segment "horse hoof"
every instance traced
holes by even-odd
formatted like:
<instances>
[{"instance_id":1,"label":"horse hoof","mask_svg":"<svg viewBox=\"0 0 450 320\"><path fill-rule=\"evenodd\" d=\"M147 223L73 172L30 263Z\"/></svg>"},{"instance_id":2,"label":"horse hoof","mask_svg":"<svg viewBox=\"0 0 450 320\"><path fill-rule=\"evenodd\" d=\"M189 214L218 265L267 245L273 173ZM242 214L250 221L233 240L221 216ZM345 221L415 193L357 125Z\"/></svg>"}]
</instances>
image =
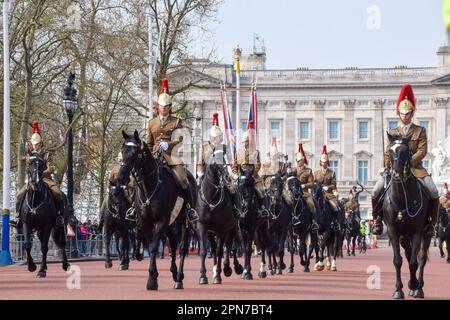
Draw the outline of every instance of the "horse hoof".
<instances>
[{"instance_id":1,"label":"horse hoof","mask_svg":"<svg viewBox=\"0 0 450 320\"><path fill-rule=\"evenodd\" d=\"M136 254L136 260L138 261L142 261L144 257L143 258L143 254Z\"/></svg>"},{"instance_id":2,"label":"horse hoof","mask_svg":"<svg viewBox=\"0 0 450 320\"><path fill-rule=\"evenodd\" d=\"M129 269L129 265L128 264L124 264L119 266L119 270L123 270L121 271L125 270L128 270Z\"/></svg>"},{"instance_id":3,"label":"horse hoof","mask_svg":"<svg viewBox=\"0 0 450 320\"><path fill-rule=\"evenodd\" d=\"M277 275L282 275L282 269L277 269L276 272Z\"/></svg>"},{"instance_id":4,"label":"horse hoof","mask_svg":"<svg viewBox=\"0 0 450 320\"><path fill-rule=\"evenodd\" d=\"M328 265L326 265L326 270L330 271L331 269L331 265L326 264ZM323 270L323 269L322 268L322 270Z\"/></svg>"},{"instance_id":5,"label":"horse hoof","mask_svg":"<svg viewBox=\"0 0 450 320\"><path fill-rule=\"evenodd\" d=\"M419 290L415 290L414 293L414 298L418 298L423 299L424 297L424 291L421 289L417 289Z\"/></svg>"},{"instance_id":6,"label":"horse hoof","mask_svg":"<svg viewBox=\"0 0 450 320\"><path fill-rule=\"evenodd\" d=\"M307 267L305 267L303 271L304 272L305 272L309 273L310 271L311 270Z\"/></svg>"},{"instance_id":7,"label":"horse hoof","mask_svg":"<svg viewBox=\"0 0 450 320\"><path fill-rule=\"evenodd\" d=\"M289 267L288 269L288 273L293 273L294 272L294 268L293 267Z\"/></svg>"},{"instance_id":8,"label":"horse hoof","mask_svg":"<svg viewBox=\"0 0 450 320\"><path fill-rule=\"evenodd\" d=\"M62 267L64 271L67 271L69 269L70 265L68 262L63 262L63 263Z\"/></svg>"},{"instance_id":9,"label":"horse hoof","mask_svg":"<svg viewBox=\"0 0 450 320\"><path fill-rule=\"evenodd\" d=\"M199 282L200 285L204 285L208 284L208 280L206 276L204 277L200 277Z\"/></svg>"},{"instance_id":10,"label":"horse hoof","mask_svg":"<svg viewBox=\"0 0 450 320\"><path fill-rule=\"evenodd\" d=\"M337 271L337 270L336 266L332 266L330 270L331 271Z\"/></svg>"},{"instance_id":11,"label":"horse hoof","mask_svg":"<svg viewBox=\"0 0 450 320\"><path fill-rule=\"evenodd\" d=\"M448 258L447 261L447 263L450 263L450 258Z\"/></svg>"},{"instance_id":12,"label":"horse hoof","mask_svg":"<svg viewBox=\"0 0 450 320\"><path fill-rule=\"evenodd\" d=\"M405 299L403 291L395 291L393 295L393 299Z\"/></svg>"},{"instance_id":13,"label":"horse hoof","mask_svg":"<svg viewBox=\"0 0 450 320\"><path fill-rule=\"evenodd\" d=\"M45 270L41 270L37 273L36 277L39 278L45 278L46 276L46 272Z\"/></svg>"},{"instance_id":14,"label":"horse hoof","mask_svg":"<svg viewBox=\"0 0 450 320\"><path fill-rule=\"evenodd\" d=\"M232 270L230 266L224 266L224 267L223 271L225 276L228 277L230 277L232 274Z\"/></svg>"},{"instance_id":15,"label":"horse hoof","mask_svg":"<svg viewBox=\"0 0 450 320\"><path fill-rule=\"evenodd\" d=\"M408 294L408 296L413 297L415 293L415 290L410 290Z\"/></svg>"},{"instance_id":16,"label":"horse hoof","mask_svg":"<svg viewBox=\"0 0 450 320\"><path fill-rule=\"evenodd\" d=\"M243 269L242 265L238 264L239 265L235 265L234 268L235 272L237 275L241 275L243 273Z\"/></svg>"},{"instance_id":17,"label":"horse hoof","mask_svg":"<svg viewBox=\"0 0 450 320\"><path fill-rule=\"evenodd\" d=\"M158 286L157 281L148 281L147 286L146 285L147 290L158 290Z\"/></svg>"},{"instance_id":18,"label":"horse hoof","mask_svg":"<svg viewBox=\"0 0 450 320\"><path fill-rule=\"evenodd\" d=\"M183 286L183 282L177 281L176 283L175 281L173 288L176 289L184 289Z\"/></svg>"},{"instance_id":19,"label":"horse hoof","mask_svg":"<svg viewBox=\"0 0 450 320\"><path fill-rule=\"evenodd\" d=\"M251 273L247 272L248 273L243 274L243 279L246 280L253 280L253 277Z\"/></svg>"},{"instance_id":20,"label":"horse hoof","mask_svg":"<svg viewBox=\"0 0 450 320\"><path fill-rule=\"evenodd\" d=\"M306 261L302 261L299 263L303 266L307 265L306 264Z\"/></svg>"},{"instance_id":21,"label":"horse hoof","mask_svg":"<svg viewBox=\"0 0 450 320\"><path fill-rule=\"evenodd\" d=\"M347 255L350 256L352 255L348 252Z\"/></svg>"},{"instance_id":22,"label":"horse hoof","mask_svg":"<svg viewBox=\"0 0 450 320\"><path fill-rule=\"evenodd\" d=\"M270 275L275 275L275 270L274 269L270 269Z\"/></svg>"},{"instance_id":23,"label":"horse hoof","mask_svg":"<svg viewBox=\"0 0 450 320\"><path fill-rule=\"evenodd\" d=\"M259 272L258 275L259 278L266 278L267 276L267 272L265 271L263 272Z\"/></svg>"},{"instance_id":24,"label":"horse hoof","mask_svg":"<svg viewBox=\"0 0 450 320\"><path fill-rule=\"evenodd\" d=\"M213 283L214 284L222 284L222 279L219 277L215 277Z\"/></svg>"},{"instance_id":25,"label":"horse hoof","mask_svg":"<svg viewBox=\"0 0 450 320\"><path fill-rule=\"evenodd\" d=\"M354 256L355 256L355 253L353 251L351 255Z\"/></svg>"},{"instance_id":26,"label":"horse hoof","mask_svg":"<svg viewBox=\"0 0 450 320\"><path fill-rule=\"evenodd\" d=\"M36 271L37 267L36 264L32 263L34 264L32 264L28 266L28 270L29 272L33 272Z\"/></svg>"},{"instance_id":27,"label":"horse hoof","mask_svg":"<svg viewBox=\"0 0 450 320\"><path fill-rule=\"evenodd\" d=\"M112 268L113 265L112 262L105 262L105 268L110 269L108 268Z\"/></svg>"},{"instance_id":28,"label":"horse hoof","mask_svg":"<svg viewBox=\"0 0 450 320\"><path fill-rule=\"evenodd\" d=\"M445 254L440 254L440 256L441 258L445 258Z\"/></svg>"},{"instance_id":29,"label":"horse hoof","mask_svg":"<svg viewBox=\"0 0 450 320\"><path fill-rule=\"evenodd\" d=\"M285 270L286 269L286 265L283 261L281 264L281 270Z\"/></svg>"}]
</instances>

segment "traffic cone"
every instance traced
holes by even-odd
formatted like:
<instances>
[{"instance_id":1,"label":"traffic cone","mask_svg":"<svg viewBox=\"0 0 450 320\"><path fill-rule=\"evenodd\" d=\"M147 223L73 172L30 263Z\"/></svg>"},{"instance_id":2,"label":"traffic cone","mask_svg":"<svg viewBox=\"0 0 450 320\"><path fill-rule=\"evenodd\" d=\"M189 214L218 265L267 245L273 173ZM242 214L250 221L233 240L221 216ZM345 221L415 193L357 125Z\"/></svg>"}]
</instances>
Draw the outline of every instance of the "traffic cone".
<instances>
[{"instance_id":1,"label":"traffic cone","mask_svg":"<svg viewBox=\"0 0 450 320\"><path fill-rule=\"evenodd\" d=\"M75 236L75 232L74 231L71 227L70 224L67 224L67 236L73 237Z\"/></svg>"}]
</instances>

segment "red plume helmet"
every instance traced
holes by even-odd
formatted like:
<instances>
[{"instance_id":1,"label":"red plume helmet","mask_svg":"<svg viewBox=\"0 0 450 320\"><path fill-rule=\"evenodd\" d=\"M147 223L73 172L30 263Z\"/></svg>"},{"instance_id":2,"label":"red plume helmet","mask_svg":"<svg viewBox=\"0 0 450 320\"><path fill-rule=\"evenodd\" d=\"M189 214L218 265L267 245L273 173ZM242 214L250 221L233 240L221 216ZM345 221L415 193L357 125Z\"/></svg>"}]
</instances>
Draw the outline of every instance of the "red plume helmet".
<instances>
[{"instance_id":1,"label":"red plume helmet","mask_svg":"<svg viewBox=\"0 0 450 320\"><path fill-rule=\"evenodd\" d=\"M404 106L401 107L409 110L414 111L416 110L414 93L413 92L411 85L407 84L404 84L402 88L397 102L396 113L399 114L400 110L400 106L404 100L406 100L410 102L410 106L409 103L406 107Z\"/></svg>"},{"instance_id":2,"label":"red plume helmet","mask_svg":"<svg viewBox=\"0 0 450 320\"><path fill-rule=\"evenodd\" d=\"M329 161L328 156L326 145L323 145L322 155L320 159L320 164L322 167L323 163L325 163Z\"/></svg>"},{"instance_id":3,"label":"red plume helmet","mask_svg":"<svg viewBox=\"0 0 450 320\"><path fill-rule=\"evenodd\" d=\"M303 147L301 142L298 147L298 154L299 152L302 156L305 163L306 164L308 164L308 161L304 152Z\"/></svg>"},{"instance_id":4,"label":"red plume helmet","mask_svg":"<svg viewBox=\"0 0 450 320\"><path fill-rule=\"evenodd\" d=\"M215 126L219 126L218 114L217 112L213 114L213 118L212 125Z\"/></svg>"}]
</instances>

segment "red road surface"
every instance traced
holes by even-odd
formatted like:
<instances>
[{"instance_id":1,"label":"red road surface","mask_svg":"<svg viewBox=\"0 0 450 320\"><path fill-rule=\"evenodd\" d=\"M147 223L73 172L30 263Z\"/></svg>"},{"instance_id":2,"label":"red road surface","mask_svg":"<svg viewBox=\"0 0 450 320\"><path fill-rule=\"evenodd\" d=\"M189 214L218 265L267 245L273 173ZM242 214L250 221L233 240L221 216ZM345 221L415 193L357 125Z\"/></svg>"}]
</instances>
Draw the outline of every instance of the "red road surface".
<instances>
[{"instance_id":1,"label":"red road surface","mask_svg":"<svg viewBox=\"0 0 450 320\"><path fill-rule=\"evenodd\" d=\"M0 267L0 299L138 299L178 299L187 300L230 299L269 300L273 299L294 300L317 299L362 299L366 300L379 299L390 299L395 285L395 271L392 262L392 248L369 249L366 254L353 257L345 257L337 261L338 272L325 271L314 273L312 264L310 273L303 273L297 256L295 273L270 276L265 279L259 279L257 275L260 261L259 257L252 258L254 281L245 281L235 274L228 278L223 276L223 285L212 285L212 266L211 259L207 259L209 285L198 285L200 260L195 254L186 258L185 271L184 290L172 290L172 279L169 270L169 257L158 261L159 279L159 291L146 291L146 286L148 271L148 258L141 262L132 261L128 271L119 271L116 259L112 269L105 269L103 261L87 262L71 262L81 269L81 289L67 289L67 280L69 275L63 271L60 264L48 264L47 278L39 279L35 277L36 273L29 273L25 265L19 265ZM450 265L443 259L439 257L437 248L433 247L429 249L431 256L425 270L425 299L450 299ZM372 275L367 273L368 266L379 266L381 283L380 289L367 289L367 279ZM404 257L402 271L405 296L408 292L407 286L409 275L408 265Z\"/></svg>"}]
</instances>

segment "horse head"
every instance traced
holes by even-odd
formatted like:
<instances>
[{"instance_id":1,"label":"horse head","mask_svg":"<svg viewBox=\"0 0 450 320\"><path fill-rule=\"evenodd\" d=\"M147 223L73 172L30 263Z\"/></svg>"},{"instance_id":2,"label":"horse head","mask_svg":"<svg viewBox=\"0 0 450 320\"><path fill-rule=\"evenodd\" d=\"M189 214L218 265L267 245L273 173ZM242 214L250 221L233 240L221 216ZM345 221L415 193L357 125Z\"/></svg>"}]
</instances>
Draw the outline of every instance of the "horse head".
<instances>
[{"instance_id":1,"label":"horse head","mask_svg":"<svg viewBox=\"0 0 450 320\"><path fill-rule=\"evenodd\" d=\"M282 197L282 194L284 185L281 172L276 174L276 175L271 178L271 180L268 192L271 202L271 204L275 204L280 201L281 201Z\"/></svg>"},{"instance_id":2,"label":"horse head","mask_svg":"<svg viewBox=\"0 0 450 320\"><path fill-rule=\"evenodd\" d=\"M140 170L144 167L145 163L145 159L152 156L149 149L147 144L141 140L136 129L133 135L129 135L124 131L122 131L124 142L121 149L122 155L122 160L118 176L118 180L122 185L126 185L128 183L130 175L132 171L136 172Z\"/></svg>"},{"instance_id":3,"label":"horse head","mask_svg":"<svg viewBox=\"0 0 450 320\"><path fill-rule=\"evenodd\" d=\"M411 166L410 161L411 155L409 147L409 143L412 137L412 134L405 137L394 135L394 136L387 133L391 146L390 151L389 149L392 174L393 178L398 180L402 180L409 175Z\"/></svg>"},{"instance_id":4,"label":"horse head","mask_svg":"<svg viewBox=\"0 0 450 320\"><path fill-rule=\"evenodd\" d=\"M33 152L29 151L29 166L28 171L29 185L30 183L32 189L36 191L42 185L43 179L44 164L44 160L41 154L36 152Z\"/></svg>"},{"instance_id":5,"label":"horse head","mask_svg":"<svg viewBox=\"0 0 450 320\"><path fill-rule=\"evenodd\" d=\"M300 181L298 180L296 172L292 171L288 174L287 182L288 186L288 191L291 196L291 198L295 200L295 201L299 199L302 195L303 194Z\"/></svg>"},{"instance_id":6,"label":"horse head","mask_svg":"<svg viewBox=\"0 0 450 320\"><path fill-rule=\"evenodd\" d=\"M219 179L223 178L226 173L227 164L225 162L225 155L223 149L224 148L217 149L213 146L213 152L209 158L207 160L205 173L209 176Z\"/></svg>"},{"instance_id":7,"label":"horse head","mask_svg":"<svg viewBox=\"0 0 450 320\"><path fill-rule=\"evenodd\" d=\"M121 185L118 179L115 179L109 182L108 195L108 199L111 205L115 210L116 212L120 212L121 207L123 203L127 201L126 194L125 196L125 191L127 187L126 185Z\"/></svg>"}]
</instances>

